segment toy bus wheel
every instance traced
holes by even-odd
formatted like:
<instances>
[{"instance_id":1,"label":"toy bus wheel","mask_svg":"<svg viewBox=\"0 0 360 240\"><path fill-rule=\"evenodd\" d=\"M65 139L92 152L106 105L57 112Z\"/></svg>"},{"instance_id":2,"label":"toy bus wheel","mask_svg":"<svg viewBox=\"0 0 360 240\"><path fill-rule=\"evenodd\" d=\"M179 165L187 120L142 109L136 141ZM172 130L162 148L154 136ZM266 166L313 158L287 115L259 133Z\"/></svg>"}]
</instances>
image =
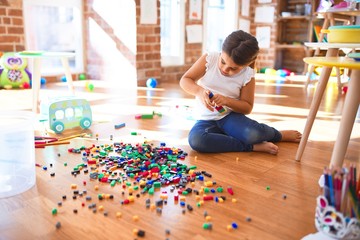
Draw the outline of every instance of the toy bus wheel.
<instances>
[{"instance_id":1,"label":"toy bus wheel","mask_svg":"<svg viewBox=\"0 0 360 240\"><path fill-rule=\"evenodd\" d=\"M80 126L84 129L88 129L91 125L92 123L90 119L88 118L83 118L80 122Z\"/></svg>"},{"instance_id":2,"label":"toy bus wheel","mask_svg":"<svg viewBox=\"0 0 360 240\"><path fill-rule=\"evenodd\" d=\"M59 133L63 132L65 128L63 123L59 122L55 122L52 127L52 130L56 131L55 132L55 133Z\"/></svg>"}]
</instances>

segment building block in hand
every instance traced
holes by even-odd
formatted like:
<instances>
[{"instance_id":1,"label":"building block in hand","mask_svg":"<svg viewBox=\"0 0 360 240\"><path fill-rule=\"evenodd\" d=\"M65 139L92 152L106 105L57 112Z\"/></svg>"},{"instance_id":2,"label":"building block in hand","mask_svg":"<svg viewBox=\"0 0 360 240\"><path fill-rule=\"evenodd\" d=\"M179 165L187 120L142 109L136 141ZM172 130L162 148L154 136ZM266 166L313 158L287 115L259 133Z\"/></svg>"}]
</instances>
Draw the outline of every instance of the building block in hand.
<instances>
[{"instance_id":1,"label":"building block in hand","mask_svg":"<svg viewBox=\"0 0 360 240\"><path fill-rule=\"evenodd\" d=\"M215 109L220 113L225 113L226 111L226 109L224 107L220 106L215 106ZM209 95L209 99L210 99L214 96L212 92L210 92Z\"/></svg>"}]
</instances>

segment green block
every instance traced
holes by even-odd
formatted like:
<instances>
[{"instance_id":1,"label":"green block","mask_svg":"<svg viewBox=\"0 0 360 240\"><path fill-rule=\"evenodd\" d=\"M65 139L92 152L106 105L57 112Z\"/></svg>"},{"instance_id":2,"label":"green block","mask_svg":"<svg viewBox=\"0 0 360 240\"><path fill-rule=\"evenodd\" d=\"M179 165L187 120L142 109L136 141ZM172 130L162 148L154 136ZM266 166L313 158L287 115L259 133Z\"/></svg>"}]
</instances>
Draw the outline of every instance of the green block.
<instances>
[{"instance_id":1,"label":"green block","mask_svg":"<svg viewBox=\"0 0 360 240\"><path fill-rule=\"evenodd\" d=\"M151 164L149 166L150 169L157 167L160 169L160 165L155 163Z\"/></svg>"},{"instance_id":2,"label":"green block","mask_svg":"<svg viewBox=\"0 0 360 240\"><path fill-rule=\"evenodd\" d=\"M166 170L164 171L168 170L168 166L166 165L162 165L160 170L162 171Z\"/></svg>"},{"instance_id":3,"label":"green block","mask_svg":"<svg viewBox=\"0 0 360 240\"><path fill-rule=\"evenodd\" d=\"M111 187L114 187L116 183L116 180L112 180L110 184Z\"/></svg>"},{"instance_id":4,"label":"green block","mask_svg":"<svg viewBox=\"0 0 360 240\"><path fill-rule=\"evenodd\" d=\"M161 176L165 179L171 178L170 177L173 175L168 173Z\"/></svg>"},{"instance_id":5,"label":"green block","mask_svg":"<svg viewBox=\"0 0 360 240\"><path fill-rule=\"evenodd\" d=\"M209 223L204 223L203 225L203 229L210 229L211 228L211 224Z\"/></svg>"},{"instance_id":6,"label":"green block","mask_svg":"<svg viewBox=\"0 0 360 240\"><path fill-rule=\"evenodd\" d=\"M55 208L53 209L52 210L52 215L56 215L57 213L57 209Z\"/></svg>"},{"instance_id":7,"label":"green block","mask_svg":"<svg viewBox=\"0 0 360 240\"><path fill-rule=\"evenodd\" d=\"M142 114L141 117L141 119L153 119L153 114Z\"/></svg>"},{"instance_id":8,"label":"green block","mask_svg":"<svg viewBox=\"0 0 360 240\"><path fill-rule=\"evenodd\" d=\"M222 108L217 111L220 113L222 113L226 111L224 110L226 109Z\"/></svg>"}]
</instances>

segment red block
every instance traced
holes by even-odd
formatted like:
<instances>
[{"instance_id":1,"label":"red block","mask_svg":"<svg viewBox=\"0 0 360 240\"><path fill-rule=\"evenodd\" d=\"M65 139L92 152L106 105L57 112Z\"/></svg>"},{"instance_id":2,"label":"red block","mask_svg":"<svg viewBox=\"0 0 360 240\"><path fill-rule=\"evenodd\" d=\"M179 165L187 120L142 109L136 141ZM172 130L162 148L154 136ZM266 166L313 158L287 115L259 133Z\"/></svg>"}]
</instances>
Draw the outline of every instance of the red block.
<instances>
[{"instance_id":1,"label":"red block","mask_svg":"<svg viewBox=\"0 0 360 240\"><path fill-rule=\"evenodd\" d=\"M204 196L203 199L205 201L213 200L214 199L212 195L207 195L209 196Z\"/></svg>"}]
</instances>

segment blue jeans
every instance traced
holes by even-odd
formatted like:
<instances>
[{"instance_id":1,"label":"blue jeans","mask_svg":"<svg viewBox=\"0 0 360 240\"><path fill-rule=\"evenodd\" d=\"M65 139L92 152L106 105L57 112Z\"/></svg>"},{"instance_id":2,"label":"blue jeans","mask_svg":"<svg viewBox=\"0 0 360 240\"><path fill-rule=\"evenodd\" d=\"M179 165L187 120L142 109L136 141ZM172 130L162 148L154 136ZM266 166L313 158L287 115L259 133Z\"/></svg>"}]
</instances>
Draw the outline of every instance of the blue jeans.
<instances>
[{"instance_id":1,"label":"blue jeans","mask_svg":"<svg viewBox=\"0 0 360 240\"><path fill-rule=\"evenodd\" d=\"M208 153L231 152L246 152L253 151L253 145L259 143L266 141L271 142L277 142L281 140L282 136L280 132L274 128L251 119L240 113L232 112L225 117L219 120L198 120L190 131L188 138L189 144L193 150L200 152Z\"/></svg>"}]
</instances>

